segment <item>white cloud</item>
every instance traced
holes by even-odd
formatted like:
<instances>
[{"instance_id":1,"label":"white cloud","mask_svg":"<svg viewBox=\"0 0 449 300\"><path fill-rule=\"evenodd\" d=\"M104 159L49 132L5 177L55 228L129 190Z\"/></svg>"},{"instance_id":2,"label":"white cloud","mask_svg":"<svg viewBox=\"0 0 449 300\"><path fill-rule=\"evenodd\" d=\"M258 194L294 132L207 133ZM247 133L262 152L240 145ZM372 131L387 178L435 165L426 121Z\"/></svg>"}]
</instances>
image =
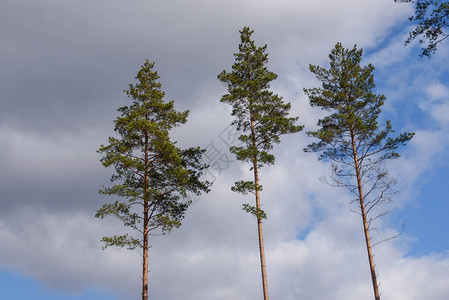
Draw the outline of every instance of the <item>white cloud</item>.
<instances>
[{"instance_id":1,"label":"white cloud","mask_svg":"<svg viewBox=\"0 0 449 300\"><path fill-rule=\"evenodd\" d=\"M314 87L316 83L307 68L308 63L326 65L328 53L338 40L346 46L374 47L389 34L391 27L410 14L410 7L397 4L390 0L374 1L281 1L192 1L135 1L132 5L108 1L63 4L55 1L29 2L33 9L22 7L14 1L7 2L14 13L0 32L7 42L0 49L0 54L9 65L7 73L1 73L4 104L9 108L0 126L2 165L2 204L11 212L0 221L0 252L0 266L29 274L53 288L71 291L93 288L110 289L128 299L140 295L140 263L137 253L114 249L102 250L98 241L102 235L121 232L121 226L112 220L98 221L92 217L100 203L95 191L103 184L107 184L109 172L102 170L96 150L112 133L112 111L124 102L122 92L145 57L155 61L168 99L174 98L179 109L191 109L189 123L172 134L183 146L206 145L213 140L222 150L225 146L217 135L230 123L229 109L218 100L226 91L215 78L222 69L229 70L238 45L238 29L247 24L254 29L258 46L267 43L271 69L280 75L272 87L292 105L292 115L300 116L299 122L311 130L322 112L311 108L302 92L302 87ZM315 155L301 153L309 141L302 133L285 138L276 148L277 163L261 170L263 190L262 201L269 218L264 224L270 295L278 299L355 300L370 297L372 293L359 216L350 212L347 195L341 190L333 189L318 181L330 168L317 160ZM254 218L241 210L241 203L254 201L251 197L238 196L229 190L232 183L248 174L247 166L234 162L216 181L210 194L202 198L190 208L182 227L171 235L152 239L153 247L150 251L150 296L156 299L261 299L256 223ZM443 300L448 291L447 256L407 257L400 244L388 243L376 247L382 291L387 299L422 299ZM408 192L421 173L428 169L432 156L445 148L445 132L418 130L410 152L394 166ZM399 54L406 56L410 48L403 48L401 35L385 49L372 56L374 63L386 69L401 62ZM429 112L442 124L447 122L446 106L438 102L448 91L439 83L428 87L429 96L438 100ZM417 80L430 74L422 72L411 89L411 94L429 82ZM390 85L409 88L410 82L402 78L395 78ZM379 237L388 235L393 230L379 224ZM53 129L46 133L43 123ZM410 72L411 68L400 68L401 72ZM48 119L57 114L60 119Z\"/></svg>"},{"instance_id":2,"label":"white cloud","mask_svg":"<svg viewBox=\"0 0 449 300\"><path fill-rule=\"evenodd\" d=\"M449 89L444 85L440 82L435 82L428 85L425 89L426 99L421 102L420 107L425 111L430 113L432 117L439 125L443 127L448 125L449 121Z\"/></svg>"},{"instance_id":3,"label":"white cloud","mask_svg":"<svg viewBox=\"0 0 449 300\"><path fill-rule=\"evenodd\" d=\"M410 53L413 49L413 45L404 46L404 42L407 38L409 34L409 31L413 29L411 26L404 29L402 33L395 35L393 39L389 43L387 46L375 52L368 58L369 62L373 64L377 68L386 68L406 60Z\"/></svg>"},{"instance_id":4,"label":"white cloud","mask_svg":"<svg viewBox=\"0 0 449 300\"><path fill-rule=\"evenodd\" d=\"M0 237L6 242L1 246L0 266L13 270L18 270L34 277L53 289L66 292L75 292L85 289L112 289L118 293L131 293L138 286L133 278L134 272L133 267L139 267L139 262L133 256L114 249L102 252L99 241L102 233L113 231L117 226L112 223L106 223L108 226L93 218L91 214L53 214L33 209L23 208L20 213L16 213L14 218L3 218L0 224Z\"/></svg>"},{"instance_id":5,"label":"white cloud","mask_svg":"<svg viewBox=\"0 0 449 300\"><path fill-rule=\"evenodd\" d=\"M276 148L280 158L276 165L260 170L263 182L268 183L261 197L269 217L264 223L269 284L271 297L285 299L337 299L354 300L371 296L371 290L368 266L359 216L349 211L347 195L342 191L318 182L317 178L329 171L327 167L318 162L314 156L301 155L292 136ZM150 293L154 298L171 299L259 299L261 294L260 286L256 223L253 217L240 210L242 201L253 201L252 197L237 197L229 190L235 176L226 171L216 182L212 192L201 199L191 207L181 228L168 236L151 238L154 246L150 250ZM121 226L112 220L100 221L87 214L52 214L25 209L12 220L8 218L1 223L0 238L9 242L1 247L0 266L21 270L38 278L51 287L72 291L85 288L107 288L128 298L139 296L140 263L137 254L124 250L108 249L102 252L98 241L101 235L121 232ZM377 246L375 250L383 295L395 299L404 293L417 300L430 296L437 300L442 300L448 287L444 284L449 276L445 270L446 258L433 255L415 258L408 257L394 244L389 243ZM416 285L408 286L403 278L420 271L420 280L416 279ZM323 211L318 219L313 216L312 208ZM426 284L432 284L432 292L422 287ZM302 240L297 239L297 234L307 232ZM310 195L317 199L311 203ZM436 273L441 275L434 279Z\"/></svg>"},{"instance_id":6,"label":"white cloud","mask_svg":"<svg viewBox=\"0 0 449 300\"><path fill-rule=\"evenodd\" d=\"M444 85L438 82L427 86L427 87L425 91L433 100L438 100L447 99L449 95L449 91L447 87Z\"/></svg>"},{"instance_id":7,"label":"white cloud","mask_svg":"<svg viewBox=\"0 0 449 300\"><path fill-rule=\"evenodd\" d=\"M444 126L447 126L445 125L449 124L449 103L443 103L438 106L433 108L431 112L433 118L439 123Z\"/></svg>"}]
</instances>

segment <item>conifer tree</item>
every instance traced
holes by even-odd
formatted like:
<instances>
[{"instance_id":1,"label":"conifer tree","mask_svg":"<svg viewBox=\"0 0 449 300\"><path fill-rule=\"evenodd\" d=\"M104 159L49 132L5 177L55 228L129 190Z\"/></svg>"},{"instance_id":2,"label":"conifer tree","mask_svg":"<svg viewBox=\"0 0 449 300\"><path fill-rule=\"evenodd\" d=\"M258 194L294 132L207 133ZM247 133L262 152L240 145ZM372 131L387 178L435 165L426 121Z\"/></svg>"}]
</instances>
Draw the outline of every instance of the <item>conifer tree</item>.
<instances>
[{"instance_id":1,"label":"conifer tree","mask_svg":"<svg viewBox=\"0 0 449 300\"><path fill-rule=\"evenodd\" d=\"M239 46L239 52L234 54L236 62L233 64L231 72L222 71L217 77L228 89L228 94L222 96L221 101L232 105L232 115L236 117L232 124L241 132L238 139L243 145L230 147L231 152L236 155L237 160L249 162L255 178L250 181L241 180L235 183L231 190L244 194L251 193L255 195L257 205L243 204L244 210L254 215L257 220L262 280L264 299L268 300L268 290L264 249L262 225L262 219L266 218L266 213L261 209L260 192L262 188L259 181L259 171L262 166L274 164L275 158L270 152L275 144L280 143L280 135L302 131L302 126L295 125L297 118L288 117L291 105L283 101L281 97L268 90L272 80L276 79L277 75L267 69L268 55L265 53L267 46L257 47L251 39L252 32L247 26L240 31L241 37L241 42Z\"/></svg>"},{"instance_id":2,"label":"conifer tree","mask_svg":"<svg viewBox=\"0 0 449 300\"><path fill-rule=\"evenodd\" d=\"M421 56L425 56L429 57L436 52L438 44L439 44L449 37L448 27L449 29L449 1L445 0L395 0L395 2L411 2L415 4L415 15L410 17L409 20L413 22L418 22L417 26L410 32L405 44L408 44L413 40L419 36L422 37L418 40L422 46L423 44Z\"/></svg>"},{"instance_id":3,"label":"conifer tree","mask_svg":"<svg viewBox=\"0 0 449 300\"><path fill-rule=\"evenodd\" d=\"M390 189L395 181L388 177L384 167L384 160L400 157L396 151L399 146L405 144L413 137L413 133L403 133L394 137L390 136L395 132L388 120L384 126L379 126L377 119L386 98L382 95L373 94L373 90L375 86L373 76L374 67L370 64L366 66L361 66L362 51L355 48L347 50L338 42L329 56L330 60L330 68L326 69L319 66L310 65L310 70L322 84L321 88L303 89L310 99L310 104L329 112L329 115L318 121L319 130L308 132L307 134L320 140L309 145L304 151L321 152L320 159L328 159L334 162L333 167L332 185L349 189L356 198L353 202L358 203L363 224L366 245L375 299L379 300L380 296L373 257L371 239L369 230L371 222L383 214L381 213L371 217L377 206L390 202Z\"/></svg>"},{"instance_id":4,"label":"conifer tree","mask_svg":"<svg viewBox=\"0 0 449 300\"><path fill-rule=\"evenodd\" d=\"M163 102L164 93L161 89L158 73L152 70L154 64L146 60L136 78L139 82L134 85L130 84L126 93L132 100L132 104L118 109L121 114L115 121L115 131L119 137L109 137L109 144L100 148L98 152L104 154L101 160L104 167L115 167L115 171L110 180L117 183L111 187L104 187L99 193L116 196L122 199L102 206L97 212L96 217L102 219L106 216L113 216L117 218L125 225L141 236L136 237L127 233L103 238L104 248L111 246L126 247L130 249L141 248L143 261L142 290L142 300L148 300L148 264L149 236L151 232L166 233L180 226L186 210L192 201L186 201L187 193L192 192L198 195L202 192L208 192L209 182L199 180L202 172L207 166L199 162L204 151L199 148L180 149L170 140L169 130L187 122L188 111L179 112L174 109L173 101Z\"/></svg>"}]
</instances>

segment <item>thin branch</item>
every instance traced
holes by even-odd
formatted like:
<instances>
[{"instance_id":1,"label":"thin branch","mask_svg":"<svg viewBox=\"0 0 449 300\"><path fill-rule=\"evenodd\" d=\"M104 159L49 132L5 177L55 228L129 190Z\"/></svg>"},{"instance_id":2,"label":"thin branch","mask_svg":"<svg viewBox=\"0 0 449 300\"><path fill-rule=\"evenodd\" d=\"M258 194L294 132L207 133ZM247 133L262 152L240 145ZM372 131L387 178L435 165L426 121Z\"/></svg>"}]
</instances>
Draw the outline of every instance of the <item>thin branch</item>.
<instances>
[{"instance_id":1,"label":"thin branch","mask_svg":"<svg viewBox=\"0 0 449 300\"><path fill-rule=\"evenodd\" d=\"M380 241L372 245L373 248L377 245L390 240L397 238L403 234L405 230L405 222L404 224L403 222L401 231L397 234L391 237Z\"/></svg>"}]
</instances>

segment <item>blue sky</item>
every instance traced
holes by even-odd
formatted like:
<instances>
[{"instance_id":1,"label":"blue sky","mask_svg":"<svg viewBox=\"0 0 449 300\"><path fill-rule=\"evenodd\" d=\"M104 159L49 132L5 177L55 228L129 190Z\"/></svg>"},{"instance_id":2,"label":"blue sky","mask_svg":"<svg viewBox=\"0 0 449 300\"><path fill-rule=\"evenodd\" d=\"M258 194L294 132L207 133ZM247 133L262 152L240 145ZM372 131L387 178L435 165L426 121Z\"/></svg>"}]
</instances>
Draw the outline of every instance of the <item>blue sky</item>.
<instances>
[{"instance_id":1,"label":"blue sky","mask_svg":"<svg viewBox=\"0 0 449 300\"><path fill-rule=\"evenodd\" d=\"M407 221L407 234L414 237L416 240L412 241L410 255L420 255L433 252L440 253L445 253L449 247L449 238L446 233L446 229L449 224L445 212L449 209L449 205L446 200L444 193L440 188L445 186L449 179L448 173L438 168L427 180L430 181L420 189L419 201L397 211L397 218L402 218Z\"/></svg>"},{"instance_id":2,"label":"blue sky","mask_svg":"<svg viewBox=\"0 0 449 300\"><path fill-rule=\"evenodd\" d=\"M405 46L402 53L397 53L404 56L396 62L385 67L381 66L376 71L376 82L378 92L387 95L387 101L393 98L400 103L383 111L382 118L392 120L397 128L402 126L408 130L415 131L441 132L444 134L447 125L437 120L432 114L432 106L442 106L446 103L447 89L449 82L449 73L446 65L442 63L446 56L444 47L430 59L426 57L419 57L421 50L420 45L416 42L411 45ZM416 256L432 253L445 253L449 247L449 239L445 237L445 228L449 227L449 222L444 213L448 208L449 204L445 199L445 186L449 179L448 166L448 156L444 149L435 152L434 162L426 167L419 175L414 184L415 188L404 204L394 211L392 217L392 222L404 221L406 225L405 234L411 239L407 255ZM377 52L385 51L391 44L398 43L398 37L403 37L410 27L409 22L405 21L395 26L383 43L367 49L367 54L375 57ZM443 95L433 99L430 91L415 83L424 80L423 84L443 90ZM437 148L440 141L434 141L435 145L429 144L428 149ZM407 155L410 149L403 149ZM403 71L408 68L414 71ZM422 76L427 73L431 76ZM413 159L419 160L420 156Z\"/></svg>"},{"instance_id":3,"label":"blue sky","mask_svg":"<svg viewBox=\"0 0 449 300\"><path fill-rule=\"evenodd\" d=\"M217 147L223 158L233 158L227 149L231 142L222 136L232 120L229 107L218 101L226 91L215 77L224 69L230 70L239 41L238 31L245 25L253 28L256 45L267 44L271 70L280 76L272 85L273 90L292 104L292 114L311 131L323 112L311 107L301 89L317 86L318 82L308 70L308 64L327 66L330 51L338 40L348 49L355 44L365 50L363 61L375 65L376 92L388 97L380 118L390 120L397 132L412 131L417 135L401 150L402 157L387 164L387 170L398 180L392 213L377 223L373 239L381 240L397 233L405 220L407 229L400 238L375 246L375 250L382 295L389 300L446 300L449 289L449 246L446 190L449 174L447 149L449 145L449 43L442 44L431 59L421 58L418 42L404 47L404 41L413 27L407 19L413 12L412 6L388 0L294 1L161 1L134 0L125 2L112 0L21 1L5 0L0 11L0 136L0 260L0 291L2 299L77 299L138 299L140 295L140 254L118 249L101 250L101 236L122 233L122 225L112 219L94 219L95 211L108 200L96 191L109 182L110 170L102 168L96 150L112 133L117 108L127 104L124 92L146 58L155 61L167 100L174 99L176 109L190 111L189 122L172 133L181 146ZM263 208L269 213L264 228L270 296L278 299L341 300L369 299L372 293L359 216L351 212L350 199L345 191L327 186L317 179L330 173L330 164L317 160L317 154L301 152L312 140L302 133L284 138L275 148L276 164L261 170ZM207 176L215 182L211 192L197 200L188 211L182 227L169 235L150 239L150 299L256 300L261 298L255 219L241 211L241 204L254 200L229 191L233 182L250 176L249 166L221 159L209 162L213 165L221 164L222 170L212 169Z\"/></svg>"},{"instance_id":4,"label":"blue sky","mask_svg":"<svg viewBox=\"0 0 449 300\"><path fill-rule=\"evenodd\" d=\"M113 294L107 294L106 292L96 291L86 291L75 293L63 293L47 288L33 278L18 275L12 272L2 271L0 274L0 289L2 292L2 298L6 300L13 299L17 300L34 299L59 300L93 300L116 299Z\"/></svg>"}]
</instances>

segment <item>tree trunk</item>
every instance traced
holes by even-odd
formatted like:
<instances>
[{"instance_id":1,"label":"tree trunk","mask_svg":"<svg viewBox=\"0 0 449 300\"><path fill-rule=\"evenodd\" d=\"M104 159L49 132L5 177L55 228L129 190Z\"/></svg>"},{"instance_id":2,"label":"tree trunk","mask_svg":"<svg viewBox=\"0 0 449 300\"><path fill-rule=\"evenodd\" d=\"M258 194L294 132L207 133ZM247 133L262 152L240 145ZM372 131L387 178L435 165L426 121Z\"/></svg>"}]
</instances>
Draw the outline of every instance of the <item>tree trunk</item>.
<instances>
[{"instance_id":1,"label":"tree trunk","mask_svg":"<svg viewBox=\"0 0 449 300\"><path fill-rule=\"evenodd\" d=\"M355 144L355 136L352 128L351 131L351 135L353 152L354 164L356 172L358 190L359 196L359 200L364 229L365 239L368 256L370 268L372 282L375 300L380 300L380 296L378 287L377 278L373 256L371 243L371 239L369 234L369 230L366 212L365 208L363 191L362 186L360 171L358 159L357 152Z\"/></svg>"},{"instance_id":2,"label":"tree trunk","mask_svg":"<svg viewBox=\"0 0 449 300\"><path fill-rule=\"evenodd\" d=\"M264 300L269 300L267 279L265 257L264 249L263 232L262 223L262 219L258 214L257 218L258 230L259 246L260 254L261 270L263 290ZM257 163L257 159L253 159L254 180L255 184L256 206L258 213L261 209L260 200L259 181ZM251 129L253 144L254 147L256 147L254 127L254 123L252 119L252 112L250 112L251 124Z\"/></svg>"},{"instance_id":3,"label":"tree trunk","mask_svg":"<svg viewBox=\"0 0 449 300\"><path fill-rule=\"evenodd\" d=\"M145 221L145 226L143 240L143 266L142 287L142 300L148 300L148 232L147 234L148 228L148 222ZM146 208L146 212L145 215L147 216L148 215L148 211ZM147 203L146 206L148 206Z\"/></svg>"},{"instance_id":4,"label":"tree trunk","mask_svg":"<svg viewBox=\"0 0 449 300\"><path fill-rule=\"evenodd\" d=\"M264 300L268 300L269 298L268 293L268 289L265 258L264 248L263 233L262 222L262 218L258 216L257 218L258 230L259 243L260 255L261 269ZM258 211L261 209L260 201L259 184L257 166L255 162L254 167L254 172L256 192L256 207Z\"/></svg>"},{"instance_id":5,"label":"tree trunk","mask_svg":"<svg viewBox=\"0 0 449 300\"><path fill-rule=\"evenodd\" d=\"M145 176L144 181L145 179L144 204L144 217L143 240L143 263L142 286L142 300L148 300L148 240L148 225L149 205L148 196L149 176L148 172L149 168L148 145L148 135L145 135Z\"/></svg>"}]
</instances>

